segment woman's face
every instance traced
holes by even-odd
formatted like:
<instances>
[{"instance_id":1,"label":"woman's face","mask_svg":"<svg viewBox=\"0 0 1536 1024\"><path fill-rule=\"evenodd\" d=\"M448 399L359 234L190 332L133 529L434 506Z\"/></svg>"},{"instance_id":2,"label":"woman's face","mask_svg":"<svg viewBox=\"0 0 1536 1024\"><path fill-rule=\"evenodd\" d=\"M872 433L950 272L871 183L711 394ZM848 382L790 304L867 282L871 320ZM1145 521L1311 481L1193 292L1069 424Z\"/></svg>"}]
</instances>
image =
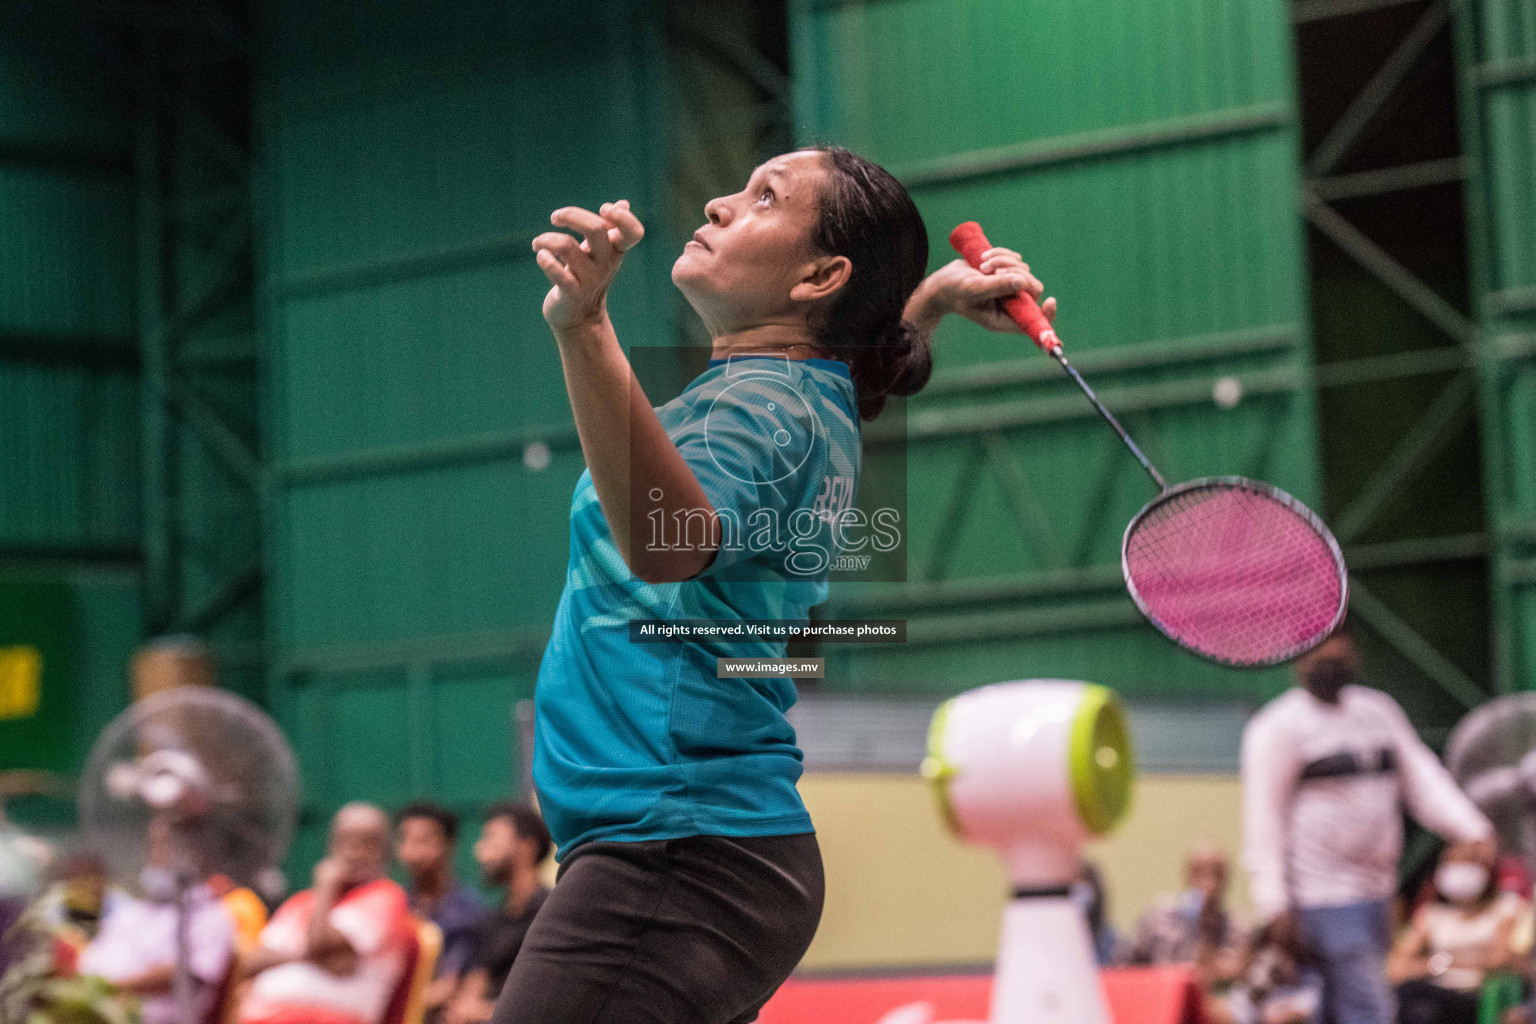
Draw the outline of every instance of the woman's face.
<instances>
[{"instance_id":1,"label":"woman's face","mask_svg":"<svg viewBox=\"0 0 1536 1024\"><path fill-rule=\"evenodd\" d=\"M715 335L761 324L803 322L812 305L842 285L850 266L845 258L816 253L809 239L818 215L817 197L826 173L823 155L814 151L797 151L773 158L755 169L743 191L711 200L704 208L708 222L696 232L672 267L672 279Z\"/></svg>"}]
</instances>

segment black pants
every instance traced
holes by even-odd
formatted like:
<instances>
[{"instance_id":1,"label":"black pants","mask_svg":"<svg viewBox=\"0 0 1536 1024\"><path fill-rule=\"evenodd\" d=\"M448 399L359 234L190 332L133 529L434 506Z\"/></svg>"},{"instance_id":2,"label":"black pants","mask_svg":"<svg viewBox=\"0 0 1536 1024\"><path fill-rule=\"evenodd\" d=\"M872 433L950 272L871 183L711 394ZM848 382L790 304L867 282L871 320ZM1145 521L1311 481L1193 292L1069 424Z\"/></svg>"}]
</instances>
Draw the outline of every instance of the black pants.
<instances>
[{"instance_id":1,"label":"black pants","mask_svg":"<svg viewBox=\"0 0 1536 1024\"><path fill-rule=\"evenodd\" d=\"M747 1024L799 962L816 931L823 905L824 885L819 849L813 834L751 838L703 836L644 842L592 842L577 848L561 866L557 884L532 923L498 1001L492 1024Z\"/></svg>"},{"instance_id":2,"label":"black pants","mask_svg":"<svg viewBox=\"0 0 1536 1024\"><path fill-rule=\"evenodd\" d=\"M1479 993L1458 991L1446 988L1425 979L1415 979L1399 985L1397 991L1399 1024L1477 1024Z\"/></svg>"}]
</instances>

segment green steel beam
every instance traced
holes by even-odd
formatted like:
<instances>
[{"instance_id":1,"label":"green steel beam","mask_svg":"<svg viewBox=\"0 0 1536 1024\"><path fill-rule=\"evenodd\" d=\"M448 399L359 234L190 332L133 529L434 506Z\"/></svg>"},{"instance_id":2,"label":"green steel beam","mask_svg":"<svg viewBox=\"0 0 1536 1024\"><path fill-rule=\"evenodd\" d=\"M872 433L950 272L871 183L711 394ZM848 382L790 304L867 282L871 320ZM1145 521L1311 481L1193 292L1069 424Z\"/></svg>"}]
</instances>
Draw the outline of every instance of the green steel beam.
<instances>
[{"instance_id":1,"label":"green steel beam","mask_svg":"<svg viewBox=\"0 0 1536 1024\"><path fill-rule=\"evenodd\" d=\"M1481 64L1473 73L1476 85L1482 89L1490 89L1529 84L1536 81L1536 57Z\"/></svg>"},{"instance_id":2,"label":"green steel beam","mask_svg":"<svg viewBox=\"0 0 1536 1024\"><path fill-rule=\"evenodd\" d=\"M132 149L127 151L13 138L0 138L0 167L69 174L118 176L129 177L134 173L134 155Z\"/></svg>"},{"instance_id":3,"label":"green steel beam","mask_svg":"<svg viewBox=\"0 0 1536 1024\"><path fill-rule=\"evenodd\" d=\"M245 216L236 216L223 229L213 250L206 255L207 266L201 270L196 285L187 289L192 295L191 300L179 304L171 314L170 334L179 337L197 326L227 301L235 290L246 286L251 256L252 225Z\"/></svg>"},{"instance_id":4,"label":"green steel beam","mask_svg":"<svg viewBox=\"0 0 1536 1024\"><path fill-rule=\"evenodd\" d=\"M1292 22L1299 25L1321 20L1330 19L1418 2L1418 0L1296 0L1292 10Z\"/></svg>"},{"instance_id":5,"label":"green steel beam","mask_svg":"<svg viewBox=\"0 0 1536 1024\"><path fill-rule=\"evenodd\" d=\"M973 505L971 500L975 482L985 461L985 451L978 443L968 446L950 491L948 501L937 521L944 524L921 570L921 579L933 581L943 579L947 565L959 540L962 526Z\"/></svg>"},{"instance_id":6,"label":"green steel beam","mask_svg":"<svg viewBox=\"0 0 1536 1024\"><path fill-rule=\"evenodd\" d=\"M953 608L1010 602L1057 599L1074 596L1114 594L1124 587L1119 565L1041 571L1033 573L941 581L920 581L834 598L831 605L836 614L831 617L880 617L880 613Z\"/></svg>"},{"instance_id":7,"label":"green steel beam","mask_svg":"<svg viewBox=\"0 0 1536 1024\"><path fill-rule=\"evenodd\" d=\"M1303 211L1308 220L1337 246L1438 328L1461 344L1474 345L1477 339L1477 326L1457 310L1308 189L1303 188Z\"/></svg>"},{"instance_id":8,"label":"green steel beam","mask_svg":"<svg viewBox=\"0 0 1536 1024\"><path fill-rule=\"evenodd\" d=\"M1509 692L1518 686L1536 686L1536 679L1520 680L1517 675L1515 657L1517 631L1512 586L1508 579L1509 563L1508 540L1504 530L1509 503L1502 402L1503 376L1498 347L1486 340L1478 347L1479 415L1485 509L1489 531L1495 541L1489 556L1490 598L1491 680L1495 693ZM1481 62L1479 11L1474 0L1453 0L1454 27L1453 42L1461 87L1457 91L1460 136L1464 143L1466 170L1464 205L1467 227L1470 296L1474 319L1492 334L1497 334L1490 294L1493 290L1492 239L1484 146L1486 141L1482 106L1486 90L1496 85L1485 73L1489 66Z\"/></svg>"},{"instance_id":9,"label":"green steel beam","mask_svg":"<svg viewBox=\"0 0 1536 1024\"><path fill-rule=\"evenodd\" d=\"M175 198L175 207L170 213L171 222L178 226L192 228L204 226L210 218L228 216L245 207L250 198L249 186L225 185L189 191Z\"/></svg>"},{"instance_id":10,"label":"green steel beam","mask_svg":"<svg viewBox=\"0 0 1536 1024\"><path fill-rule=\"evenodd\" d=\"M830 617L867 617L980 606L1115 594L1124 587L1119 565L1100 565L1087 567L1061 568L1003 576L948 580L921 580L832 599ZM1489 542L1483 534L1465 534L1348 546L1343 553L1352 573L1476 559L1485 556Z\"/></svg>"},{"instance_id":11,"label":"green steel beam","mask_svg":"<svg viewBox=\"0 0 1536 1024\"><path fill-rule=\"evenodd\" d=\"M1303 339L1299 326L1292 324L1280 324L1086 350L1072 354L1072 363L1087 375L1124 372L1241 357L1296 352ZM1036 353L1023 358L973 364L937 373L922 393L924 398L1048 381L1054 383L1063 379L1060 366Z\"/></svg>"},{"instance_id":12,"label":"green steel beam","mask_svg":"<svg viewBox=\"0 0 1536 1024\"><path fill-rule=\"evenodd\" d=\"M1292 111L1288 103L1265 103L1242 107L1221 109L1187 116L951 154L892 167L890 172L909 189L946 186L987 176L1012 173L1092 159L1125 156L1154 150L1288 128L1292 121Z\"/></svg>"},{"instance_id":13,"label":"green steel beam","mask_svg":"<svg viewBox=\"0 0 1536 1024\"><path fill-rule=\"evenodd\" d=\"M136 97L135 170L137 209L137 243L138 309L142 378L144 539L143 613L148 633L160 633L176 616L176 538L173 513L175 480L173 457L174 435L165 397L170 381L170 341L167 330L168 283L165 272L162 132L160 122L160 68L155 58L159 40L151 35L140 63Z\"/></svg>"},{"instance_id":14,"label":"green steel beam","mask_svg":"<svg viewBox=\"0 0 1536 1024\"><path fill-rule=\"evenodd\" d=\"M1511 332L1490 337L1487 344L1488 352L1493 358L1504 361L1516 361L1536 358L1536 333Z\"/></svg>"},{"instance_id":15,"label":"green steel beam","mask_svg":"<svg viewBox=\"0 0 1536 1024\"><path fill-rule=\"evenodd\" d=\"M250 154L225 130L210 119L202 107L190 96L182 95L177 105L181 130L188 134L190 142L195 141L204 152L212 154L222 166L225 172L238 182L249 181L251 162Z\"/></svg>"},{"instance_id":16,"label":"green steel beam","mask_svg":"<svg viewBox=\"0 0 1536 1024\"><path fill-rule=\"evenodd\" d=\"M720 34L710 25L675 17L668 19L668 30L693 44L701 50L726 64L772 99L787 119L790 99L790 77L738 34Z\"/></svg>"},{"instance_id":17,"label":"green steel beam","mask_svg":"<svg viewBox=\"0 0 1536 1024\"><path fill-rule=\"evenodd\" d=\"M275 299L308 297L398 283L426 277L460 272L524 259L532 261L531 239L548 226L531 226L525 230L455 245L291 272L271 284Z\"/></svg>"},{"instance_id":18,"label":"green steel beam","mask_svg":"<svg viewBox=\"0 0 1536 1024\"><path fill-rule=\"evenodd\" d=\"M137 338L131 335L95 335L46 333L0 330L0 362L30 364L75 366L108 371L136 373L140 368L140 358Z\"/></svg>"},{"instance_id":19,"label":"green steel beam","mask_svg":"<svg viewBox=\"0 0 1536 1024\"><path fill-rule=\"evenodd\" d=\"M225 335L184 338L178 346L178 362L183 369L189 372L199 370L223 370L247 372L254 372L258 361L257 336L254 330Z\"/></svg>"},{"instance_id":20,"label":"green steel beam","mask_svg":"<svg viewBox=\"0 0 1536 1024\"><path fill-rule=\"evenodd\" d=\"M140 568L144 561L143 551L138 545L131 543L92 542L80 543L29 543L8 541L0 544L0 565L7 568L57 566L63 567Z\"/></svg>"},{"instance_id":21,"label":"green steel beam","mask_svg":"<svg viewBox=\"0 0 1536 1024\"><path fill-rule=\"evenodd\" d=\"M135 10L131 23L142 45L136 165L139 202L139 310L143 368L146 624L153 633L172 627L216 635L223 647L261 639L245 635L258 619L230 614L248 606L262 585L261 565L250 558L245 532L256 533L267 478L259 452L224 411L230 402L255 401L255 348L246 301L252 283L253 229L248 204L251 158L241 145L250 64L236 25L246 6L232 0L213 0L180 12L181 0L151 0ZM192 337L195 330L215 319L223 332L226 336ZM204 105L213 94L231 95L236 102Z\"/></svg>"},{"instance_id":22,"label":"green steel beam","mask_svg":"<svg viewBox=\"0 0 1536 1024\"><path fill-rule=\"evenodd\" d=\"M548 627L503 629L390 641L321 645L295 645L274 653L272 666L279 676L347 674L360 680L371 670L423 662L435 665L476 661L501 657L537 659L541 654L549 636ZM331 685L343 685L342 680L335 680Z\"/></svg>"},{"instance_id":23,"label":"green steel beam","mask_svg":"<svg viewBox=\"0 0 1536 1024\"><path fill-rule=\"evenodd\" d=\"M260 592L263 580L263 571L259 557L227 578L219 588L209 595L197 609L186 615L177 625L176 631L198 633L202 632Z\"/></svg>"},{"instance_id":24,"label":"green steel beam","mask_svg":"<svg viewBox=\"0 0 1536 1024\"><path fill-rule=\"evenodd\" d=\"M911 619L907 623L906 642L907 647L1013 640L1036 636L1058 635L1121 628L1141 624L1143 619L1127 596L1114 600L1094 602L1078 606L1057 607L1020 611L979 612L937 619Z\"/></svg>"},{"instance_id":25,"label":"green steel beam","mask_svg":"<svg viewBox=\"0 0 1536 1024\"><path fill-rule=\"evenodd\" d=\"M952 409L926 409L908 412L906 440L916 441L1094 418L1099 413L1077 393L1059 396ZM1212 404L1212 378L1105 389L1098 394L1108 408L1119 414ZM1301 367L1288 366L1231 375L1241 384L1244 399L1291 395L1305 382L1305 372Z\"/></svg>"},{"instance_id":26,"label":"green steel beam","mask_svg":"<svg viewBox=\"0 0 1536 1024\"><path fill-rule=\"evenodd\" d=\"M538 441L545 443L554 451L569 451L579 448L579 440L573 423L544 424L433 441L380 447L289 461L276 469L275 478L277 483L291 486L333 482L367 476L429 470L452 466L519 458L528 444Z\"/></svg>"},{"instance_id":27,"label":"green steel beam","mask_svg":"<svg viewBox=\"0 0 1536 1024\"><path fill-rule=\"evenodd\" d=\"M1395 192L1460 181L1465 177L1464 161L1460 155L1411 164L1347 174L1313 178L1308 183L1313 193L1326 202L1332 202L1354 198L1378 196Z\"/></svg>"},{"instance_id":28,"label":"green steel beam","mask_svg":"<svg viewBox=\"0 0 1536 1024\"><path fill-rule=\"evenodd\" d=\"M1452 562L1479 560L1486 557L1489 549L1488 537L1481 532L1366 544L1355 544L1344 548L1345 561L1351 573Z\"/></svg>"},{"instance_id":29,"label":"green steel beam","mask_svg":"<svg viewBox=\"0 0 1536 1024\"><path fill-rule=\"evenodd\" d=\"M1379 464L1346 507L1334 519L1334 533L1341 543L1347 544L1359 538L1403 485L1426 466L1470 416L1476 389L1475 377L1464 372L1452 378Z\"/></svg>"},{"instance_id":30,"label":"green steel beam","mask_svg":"<svg viewBox=\"0 0 1536 1024\"><path fill-rule=\"evenodd\" d=\"M1023 468L1000 433L985 433L980 436L987 461L995 473L1017 523L1027 536L1038 559L1048 568L1057 568L1066 564L1060 541L1051 524L1050 516L1042 505Z\"/></svg>"},{"instance_id":31,"label":"green steel beam","mask_svg":"<svg viewBox=\"0 0 1536 1024\"><path fill-rule=\"evenodd\" d=\"M208 402L198 394L195 385L178 373L169 379L166 396L170 405L193 430L194 435L210 453L254 493L260 495L265 487L264 472L259 456L219 415Z\"/></svg>"},{"instance_id":32,"label":"green steel beam","mask_svg":"<svg viewBox=\"0 0 1536 1024\"><path fill-rule=\"evenodd\" d=\"M424 471L450 466L519 458L527 444L540 440L556 451L573 450L580 445L572 423L551 423L449 439L363 449L290 461L273 469L274 482L286 486L309 485L392 473ZM1108 373L1294 350L1295 336L1287 326L1205 336L1210 343L1157 342L1082 352L1073 362L1088 373ZM930 436L1066 421L1095 415L1079 396L1075 394L987 406L993 421L976 419L977 409L910 411L906 431L883 430L878 421L867 428L866 445L898 443ZM1317 365L1313 373L1315 387L1348 386L1452 371L1468 365L1468 355L1456 349L1431 349ZM951 371L924 390L924 398L1023 384L1056 383L1062 379L1058 367L1037 358ZM1116 411L1149 411L1211 402L1215 376L1192 380L1106 390L1104 397ZM1246 396L1279 394L1297 389L1307 380L1300 369L1281 367L1237 375ZM920 420L917 432L911 428L915 417L938 417Z\"/></svg>"},{"instance_id":33,"label":"green steel beam","mask_svg":"<svg viewBox=\"0 0 1536 1024\"><path fill-rule=\"evenodd\" d=\"M1379 635L1444 691L1469 709L1481 705L1490 695L1475 683L1378 598L1355 577L1350 580L1349 607Z\"/></svg>"},{"instance_id":34,"label":"green steel beam","mask_svg":"<svg viewBox=\"0 0 1536 1024\"><path fill-rule=\"evenodd\" d=\"M1321 177L1330 173L1351 151L1363 133L1419 61L1431 41L1449 22L1449 11L1445 0L1434 0L1367 84L1357 95L1307 160L1306 169L1309 177Z\"/></svg>"},{"instance_id":35,"label":"green steel beam","mask_svg":"<svg viewBox=\"0 0 1536 1024\"><path fill-rule=\"evenodd\" d=\"M1314 386L1321 388L1345 387L1452 372L1474 366L1473 356L1463 346L1421 349L1319 364L1314 366Z\"/></svg>"},{"instance_id":36,"label":"green steel beam","mask_svg":"<svg viewBox=\"0 0 1536 1024\"><path fill-rule=\"evenodd\" d=\"M1536 312L1536 286L1527 286L1499 290L1491 292L1487 295L1487 301L1490 312L1500 315L1507 315L1521 313Z\"/></svg>"}]
</instances>

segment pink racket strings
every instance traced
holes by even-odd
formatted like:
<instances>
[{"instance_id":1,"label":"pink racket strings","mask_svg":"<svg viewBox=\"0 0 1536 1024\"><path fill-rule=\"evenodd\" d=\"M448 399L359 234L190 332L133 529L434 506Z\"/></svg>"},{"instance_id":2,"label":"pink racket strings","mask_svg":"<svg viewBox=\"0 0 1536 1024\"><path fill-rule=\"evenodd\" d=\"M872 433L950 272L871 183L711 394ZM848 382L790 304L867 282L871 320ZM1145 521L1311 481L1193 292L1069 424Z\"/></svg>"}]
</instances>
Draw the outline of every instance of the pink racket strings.
<instances>
[{"instance_id":1,"label":"pink racket strings","mask_svg":"<svg viewBox=\"0 0 1536 1024\"><path fill-rule=\"evenodd\" d=\"M1123 543L1122 569L1133 599L1157 628L1186 647L1213 660L1232 665L1276 664L1309 648L1336 626L1344 601L1345 581L1339 551L1309 512L1274 489L1235 477L1183 486L1166 493L1133 520Z\"/></svg>"}]
</instances>

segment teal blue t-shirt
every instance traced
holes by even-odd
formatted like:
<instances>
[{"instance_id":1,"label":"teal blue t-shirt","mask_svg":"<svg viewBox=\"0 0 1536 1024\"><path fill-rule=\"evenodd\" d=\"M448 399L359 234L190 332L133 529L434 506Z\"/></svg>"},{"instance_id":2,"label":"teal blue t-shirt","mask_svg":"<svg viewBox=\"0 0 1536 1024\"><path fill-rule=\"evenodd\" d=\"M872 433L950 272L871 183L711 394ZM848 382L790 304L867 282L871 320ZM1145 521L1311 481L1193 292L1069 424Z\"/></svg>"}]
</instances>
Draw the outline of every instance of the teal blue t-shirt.
<instances>
[{"instance_id":1,"label":"teal blue t-shirt","mask_svg":"<svg viewBox=\"0 0 1536 1024\"><path fill-rule=\"evenodd\" d=\"M697 577L680 583L648 584L632 575L615 545L588 472L578 480L571 507L570 554L566 581L537 681L533 770L540 806L562 858L580 843L598 839L633 841L704 835L761 836L811 832L813 827L796 789L803 759L785 715L796 699L794 683L781 677L716 679L717 657L783 657L785 644L762 640L631 642L629 622L636 619L807 620L809 609L825 600L838 535L831 522L852 504L860 465L860 432L854 386L842 362L748 356L713 362L677 398L655 410L664 428L690 467L721 521L722 542L710 566ZM703 539L703 518L652 522L646 543L682 544Z\"/></svg>"}]
</instances>

